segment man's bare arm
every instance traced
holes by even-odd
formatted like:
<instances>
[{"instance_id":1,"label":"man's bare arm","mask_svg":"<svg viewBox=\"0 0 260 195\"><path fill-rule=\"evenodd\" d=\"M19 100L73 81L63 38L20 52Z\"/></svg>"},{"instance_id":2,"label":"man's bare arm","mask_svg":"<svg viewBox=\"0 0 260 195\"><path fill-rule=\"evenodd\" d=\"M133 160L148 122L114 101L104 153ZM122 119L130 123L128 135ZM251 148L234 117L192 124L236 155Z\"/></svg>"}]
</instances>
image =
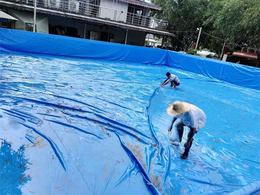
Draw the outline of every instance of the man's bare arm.
<instances>
[{"instance_id":1,"label":"man's bare arm","mask_svg":"<svg viewBox=\"0 0 260 195\"><path fill-rule=\"evenodd\" d=\"M174 123L177 119L178 118L174 117L170 127L168 130L168 132L171 132L172 128L172 127Z\"/></svg>"}]
</instances>

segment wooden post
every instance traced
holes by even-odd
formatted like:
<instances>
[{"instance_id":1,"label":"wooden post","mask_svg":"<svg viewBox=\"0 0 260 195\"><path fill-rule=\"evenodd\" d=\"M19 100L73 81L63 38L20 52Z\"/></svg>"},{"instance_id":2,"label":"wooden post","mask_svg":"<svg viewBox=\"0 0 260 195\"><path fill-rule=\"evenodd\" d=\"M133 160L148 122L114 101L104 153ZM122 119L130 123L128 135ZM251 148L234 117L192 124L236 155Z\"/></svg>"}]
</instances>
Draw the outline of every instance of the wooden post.
<instances>
[{"instance_id":1,"label":"wooden post","mask_svg":"<svg viewBox=\"0 0 260 195\"><path fill-rule=\"evenodd\" d=\"M126 31L125 42L126 45L127 43L128 32L128 28Z\"/></svg>"}]
</instances>

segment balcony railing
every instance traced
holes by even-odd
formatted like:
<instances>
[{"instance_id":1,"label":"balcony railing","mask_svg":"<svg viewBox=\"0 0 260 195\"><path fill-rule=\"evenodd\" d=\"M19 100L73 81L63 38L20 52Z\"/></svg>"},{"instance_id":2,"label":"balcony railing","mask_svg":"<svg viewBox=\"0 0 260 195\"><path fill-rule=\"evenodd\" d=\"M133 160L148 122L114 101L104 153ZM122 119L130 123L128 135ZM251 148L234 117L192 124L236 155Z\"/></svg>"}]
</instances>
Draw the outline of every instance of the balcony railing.
<instances>
[{"instance_id":1,"label":"balcony railing","mask_svg":"<svg viewBox=\"0 0 260 195\"><path fill-rule=\"evenodd\" d=\"M37 0L37 7L60 11L65 12L73 13L86 16L105 19L128 24L136 26L140 26L150 28L161 30L166 30L167 24L165 21L156 19L156 18L129 13L129 12L125 13L121 10L112 9L89 3L87 3L75 0ZM34 0L7 0L5 1L12 2L33 6L34 6ZM1 1L3 2L6 0Z\"/></svg>"}]
</instances>

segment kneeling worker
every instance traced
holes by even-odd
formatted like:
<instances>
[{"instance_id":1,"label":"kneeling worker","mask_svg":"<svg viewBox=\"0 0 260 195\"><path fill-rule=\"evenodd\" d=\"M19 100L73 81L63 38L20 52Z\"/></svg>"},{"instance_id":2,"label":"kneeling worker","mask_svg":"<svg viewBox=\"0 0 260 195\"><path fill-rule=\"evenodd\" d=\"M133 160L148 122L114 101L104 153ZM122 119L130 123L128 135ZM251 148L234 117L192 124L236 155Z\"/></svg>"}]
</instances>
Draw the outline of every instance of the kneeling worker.
<instances>
[{"instance_id":1,"label":"kneeling worker","mask_svg":"<svg viewBox=\"0 0 260 195\"><path fill-rule=\"evenodd\" d=\"M171 87L177 88L175 87L180 85L180 81L178 77L175 75L168 72L166 74L167 77L161 85L160 83L160 87L161 87L169 83L170 81L171 83Z\"/></svg>"},{"instance_id":2,"label":"kneeling worker","mask_svg":"<svg viewBox=\"0 0 260 195\"><path fill-rule=\"evenodd\" d=\"M190 130L188 134L187 141L184 145L185 149L184 153L181 156L182 159L186 159L188 157L190 148L191 148L193 140L193 136L197 133L199 129L201 129L204 125L206 121L206 116L204 112L201 109L194 105L185 102L181 102L177 101L168 106L167 111L168 114L174 116L172 123L168 131L171 132L174 122L178 119L180 119L180 123L179 121L176 126L178 132L179 138L179 142L183 141L182 140L183 133L184 129L184 125L185 126L189 127Z\"/></svg>"}]
</instances>

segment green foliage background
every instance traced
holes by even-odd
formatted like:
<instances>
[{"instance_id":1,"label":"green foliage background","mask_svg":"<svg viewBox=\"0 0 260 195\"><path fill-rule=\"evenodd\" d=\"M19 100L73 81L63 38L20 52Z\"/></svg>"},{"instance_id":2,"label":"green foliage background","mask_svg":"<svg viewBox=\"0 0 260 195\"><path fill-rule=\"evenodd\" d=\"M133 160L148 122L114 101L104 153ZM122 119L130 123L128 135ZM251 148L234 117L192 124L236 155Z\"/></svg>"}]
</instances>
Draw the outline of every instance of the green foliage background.
<instances>
[{"instance_id":1,"label":"green foliage background","mask_svg":"<svg viewBox=\"0 0 260 195\"><path fill-rule=\"evenodd\" d=\"M197 40L198 32L197 28L202 26L202 32L199 44L200 47L209 49L218 53L220 53L223 46L224 40L227 40L228 46L234 49L243 46L247 46L256 48L260 48L260 0L153 0L153 3L162 7L162 11L152 13L155 17L166 20L168 23L168 30L176 35L177 37L174 42L174 50L187 50L191 45L195 45Z\"/></svg>"}]
</instances>

